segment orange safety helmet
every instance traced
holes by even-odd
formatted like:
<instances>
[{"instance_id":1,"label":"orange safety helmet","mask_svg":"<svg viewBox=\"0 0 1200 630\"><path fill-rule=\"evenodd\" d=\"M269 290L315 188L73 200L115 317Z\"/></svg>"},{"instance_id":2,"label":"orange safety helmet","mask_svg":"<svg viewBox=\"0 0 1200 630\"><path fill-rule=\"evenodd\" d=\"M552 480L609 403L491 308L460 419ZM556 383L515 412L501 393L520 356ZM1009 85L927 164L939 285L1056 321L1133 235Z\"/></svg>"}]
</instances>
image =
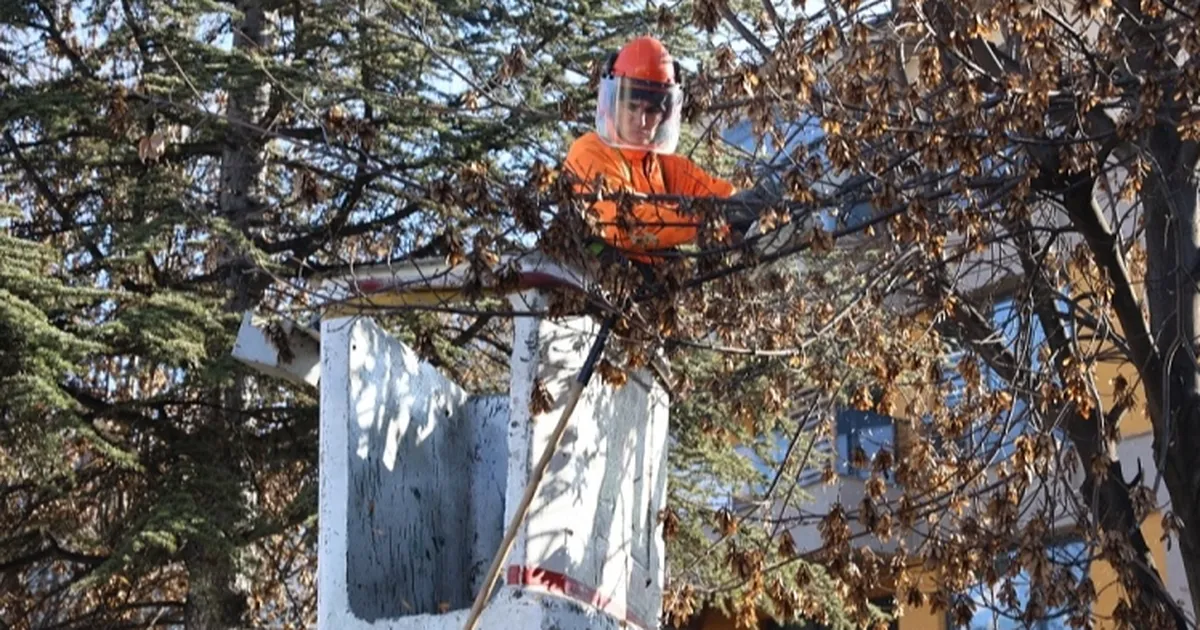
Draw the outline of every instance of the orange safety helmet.
<instances>
[{"instance_id":1,"label":"orange safety helmet","mask_svg":"<svg viewBox=\"0 0 1200 630\"><path fill-rule=\"evenodd\" d=\"M665 84L676 84L680 74L677 65L664 45L654 37L645 36L632 39L617 54L609 56L608 73L614 76L626 77Z\"/></svg>"},{"instance_id":2,"label":"orange safety helmet","mask_svg":"<svg viewBox=\"0 0 1200 630\"><path fill-rule=\"evenodd\" d=\"M606 143L615 147L664 153L673 153L678 143L683 96L681 67L672 58L664 45L655 38L644 36L633 39L617 53L609 56L601 73L596 115L597 132ZM656 126L646 122L645 116L662 116ZM639 130L630 129L630 124L637 124Z\"/></svg>"}]
</instances>

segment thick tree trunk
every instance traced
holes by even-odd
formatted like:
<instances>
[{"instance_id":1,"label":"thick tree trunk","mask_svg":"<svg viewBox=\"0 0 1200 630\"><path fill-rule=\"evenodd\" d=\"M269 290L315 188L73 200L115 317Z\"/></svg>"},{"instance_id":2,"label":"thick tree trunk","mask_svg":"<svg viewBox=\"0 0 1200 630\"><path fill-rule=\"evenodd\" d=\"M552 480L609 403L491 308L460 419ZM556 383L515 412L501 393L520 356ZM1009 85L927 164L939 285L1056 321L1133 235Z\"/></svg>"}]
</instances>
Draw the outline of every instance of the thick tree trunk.
<instances>
[{"instance_id":1,"label":"thick tree trunk","mask_svg":"<svg viewBox=\"0 0 1200 630\"><path fill-rule=\"evenodd\" d=\"M205 630L244 627L243 615L246 610L246 597L236 589L236 566L231 554L197 547L185 561L188 569L189 587L185 610L185 624L188 629Z\"/></svg>"},{"instance_id":2,"label":"thick tree trunk","mask_svg":"<svg viewBox=\"0 0 1200 630\"><path fill-rule=\"evenodd\" d=\"M1135 594L1142 607L1133 609L1145 627L1185 629L1189 627L1181 611L1171 600L1158 571L1134 509L1130 485L1124 478L1117 452L1117 445L1105 423L1118 421L1119 413L1113 413L1107 418L1096 408L1087 416L1081 416L1076 409L1065 409L1067 433L1081 460L1084 478L1079 489L1097 526L1125 546L1111 559L1128 592ZM1035 312L1056 362L1055 368L1063 375L1066 359L1073 354L1068 331L1055 304L1057 294L1038 255L1041 248L1026 225L1008 226L1013 233L1027 281L1032 284ZM972 345L995 371L1015 386L1025 388L1030 385L1021 382L1022 361L1008 349L982 341L993 338L994 330L988 318L963 299L953 315L957 329L950 332ZM1068 209L1081 220L1094 210L1090 186L1077 186L1063 200ZM1108 462L1101 471L1092 464L1098 461ZM1093 248L1104 244L1095 242Z\"/></svg>"},{"instance_id":3,"label":"thick tree trunk","mask_svg":"<svg viewBox=\"0 0 1200 630\"><path fill-rule=\"evenodd\" d=\"M1144 184L1141 199L1147 225L1143 241L1149 258L1144 285L1138 286L1126 263L1126 253L1094 197L1091 176L1069 177L1056 147L1023 146L1042 163L1038 186L1062 197L1075 228L1086 237L1097 265L1113 284L1112 306L1126 337L1129 358L1138 371L1155 432L1154 450L1175 511L1185 525L1179 540L1195 611L1200 611L1200 372L1196 358L1196 324L1200 317L1200 302L1197 298L1200 275L1200 224L1197 220L1196 144L1180 140L1178 115L1192 106L1176 95L1174 49L1161 36L1167 18L1148 14L1137 0L1119 0L1115 3L1126 17L1115 25L1133 52L1122 62L1137 76L1167 76L1153 87L1166 96L1155 113L1159 123L1150 133L1114 150L1147 154L1153 172ZM1098 413L1089 418L1075 414L1068 428L1088 475L1081 489L1087 499L1094 495L1093 516L1104 531L1128 535L1136 560L1127 566L1139 585L1157 588L1141 593L1139 601L1153 608L1169 607L1176 627L1186 627L1156 571L1132 507L1129 486L1121 474L1114 436L1104 434ZM1062 107L1058 125L1085 118L1089 135L1104 136L1116 130L1107 105L1084 112ZM973 48L972 62L997 78L1020 69L1000 68L991 62L996 57L983 45ZM935 2L925 9L930 25L949 40L952 26L943 26L936 19L948 4ZM1107 475L1098 475L1089 461L1095 457L1105 458ZM977 328L985 324L964 313L958 324ZM1137 292L1144 288L1150 322L1146 320ZM1140 87L1130 93L1133 103L1145 95Z\"/></svg>"},{"instance_id":4,"label":"thick tree trunk","mask_svg":"<svg viewBox=\"0 0 1200 630\"><path fill-rule=\"evenodd\" d=\"M1195 611L1198 595L1196 585L1200 583L1200 547L1197 542L1194 528L1191 528L1191 536L1186 533L1181 535L1179 541L1179 547L1193 605Z\"/></svg>"},{"instance_id":5,"label":"thick tree trunk","mask_svg":"<svg viewBox=\"0 0 1200 630\"><path fill-rule=\"evenodd\" d=\"M228 490L234 496L215 498L228 507L217 520L227 539L216 545L193 540L185 554L190 588L184 613L188 629L212 630L245 626L246 598L237 587L239 549L233 535L247 511L241 486L245 475L239 468L240 456L230 447L241 429L238 411L246 407L245 386L242 378L238 378L217 395L211 432L206 440L206 461L197 462L200 469L212 466L211 475L229 476ZM251 224L262 211L266 138L243 125L229 126L222 156L218 205L221 216L248 236ZM233 63L226 87L228 94L226 115L229 119L254 125L262 124L270 99L269 79L255 68ZM264 277L256 272L251 257L239 252L227 252L221 264L227 269L226 284L229 295L226 311L239 313L252 308L260 300L266 285ZM233 23L233 46L251 59L269 48L272 42L271 26L263 0L237 0L236 8L241 17Z\"/></svg>"},{"instance_id":6,"label":"thick tree trunk","mask_svg":"<svg viewBox=\"0 0 1200 630\"><path fill-rule=\"evenodd\" d=\"M1158 130L1150 139L1156 166L1145 185L1147 269L1146 294L1150 317L1150 331L1162 358L1152 371L1143 372L1147 397L1157 397L1162 403L1158 414L1151 413L1155 431L1153 452L1162 464L1161 472L1171 499L1171 509L1184 525L1179 533L1180 551L1187 576L1194 610L1200 610L1200 432L1200 367L1197 362L1197 323L1200 319L1200 221L1197 212L1200 183L1196 172L1197 148L1193 142L1181 142L1174 128Z\"/></svg>"},{"instance_id":7,"label":"thick tree trunk","mask_svg":"<svg viewBox=\"0 0 1200 630\"><path fill-rule=\"evenodd\" d=\"M1137 597L1132 612L1145 625L1183 630L1188 627L1186 618L1171 598L1142 531L1132 495L1135 486L1124 478L1118 452L1119 430L1117 426L1126 409L1119 406L1104 413L1098 407L1085 416L1073 408L1066 415L1065 429L1080 459L1084 475L1079 490L1100 530L1108 534L1119 547L1109 548L1109 557L1128 592ZM1098 261L1119 289L1115 292L1114 304L1123 322L1129 322L1125 331L1137 362L1153 366L1155 354L1131 288L1131 282L1114 231L1107 223L1094 197L1095 180L1088 175L1057 181L1064 186L1062 202L1076 227L1083 233ZM1052 281L1037 255L1041 248L1024 224L1013 229L1026 278L1033 286L1035 314L1044 333L1061 379L1066 382L1066 361L1074 356L1072 341L1066 325L1056 306L1057 294Z\"/></svg>"},{"instance_id":8,"label":"thick tree trunk","mask_svg":"<svg viewBox=\"0 0 1200 630\"><path fill-rule=\"evenodd\" d=\"M1141 615L1140 621L1153 627L1186 629L1187 622L1180 609L1174 605L1142 531L1133 501L1132 490L1136 487L1125 479L1119 457L1116 425L1127 410L1119 405L1105 413L1095 407L1087 416L1072 408L1065 415L1065 429L1081 461L1084 478L1078 489L1100 529L1128 546L1110 557L1128 592L1135 594L1155 622ZM1038 255L1042 247L1027 225L1015 225L1012 229L1026 279L1032 285L1035 313L1055 360L1055 368L1066 383L1066 360L1074 357L1071 337L1056 304L1058 293ZM1091 177L1082 177L1067 187L1063 202L1068 212L1078 221L1100 220L1093 194L1095 182ZM1089 245L1117 254L1113 245L1098 237ZM1095 236L1102 232L1112 237L1112 232L1098 223L1090 226ZM1096 462L1107 462L1101 470Z\"/></svg>"},{"instance_id":9,"label":"thick tree trunk","mask_svg":"<svg viewBox=\"0 0 1200 630\"><path fill-rule=\"evenodd\" d=\"M1120 405L1103 413L1100 408L1093 408L1088 415L1082 415L1077 408L1065 413L1065 429L1080 459L1084 477L1079 488L1080 495L1089 506L1093 518L1101 530L1126 547L1109 557L1128 592L1135 594L1147 614L1137 618L1151 627L1186 629L1187 622L1180 609L1173 604L1141 528L1132 494L1136 480L1132 484L1125 479L1118 453L1117 426L1126 409ZM1013 231L1027 281L1032 283L1035 313L1055 360L1055 368L1065 383L1067 359L1074 357L1072 340L1056 304L1058 293L1038 255L1042 247L1027 225L1017 225ZM1082 177L1068 186L1063 199L1064 206L1077 222L1087 222L1093 236L1114 237L1112 231L1102 226L1093 195L1095 181L1090 177ZM1115 254L1117 249L1103 238L1096 238L1089 243L1091 247ZM1098 462L1106 462L1102 468L1097 467Z\"/></svg>"}]
</instances>

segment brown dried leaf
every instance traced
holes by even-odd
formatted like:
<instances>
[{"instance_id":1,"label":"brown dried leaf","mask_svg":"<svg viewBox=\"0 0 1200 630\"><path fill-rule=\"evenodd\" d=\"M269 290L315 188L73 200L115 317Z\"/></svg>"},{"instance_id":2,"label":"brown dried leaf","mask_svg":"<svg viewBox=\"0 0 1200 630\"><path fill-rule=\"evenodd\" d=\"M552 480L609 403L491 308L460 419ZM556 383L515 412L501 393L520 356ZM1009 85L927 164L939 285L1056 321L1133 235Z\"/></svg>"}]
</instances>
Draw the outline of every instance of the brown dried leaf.
<instances>
[{"instance_id":1,"label":"brown dried leaf","mask_svg":"<svg viewBox=\"0 0 1200 630\"><path fill-rule=\"evenodd\" d=\"M540 415L551 411L553 408L554 401L543 381L540 378L535 380L530 403L531 414Z\"/></svg>"},{"instance_id":2,"label":"brown dried leaf","mask_svg":"<svg viewBox=\"0 0 1200 630\"><path fill-rule=\"evenodd\" d=\"M721 508L715 512L714 516L718 530L723 537L728 537L733 535L738 529L738 525L736 517L731 511L726 508Z\"/></svg>"},{"instance_id":3,"label":"brown dried leaf","mask_svg":"<svg viewBox=\"0 0 1200 630\"><path fill-rule=\"evenodd\" d=\"M667 507L659 511L658 516L658 522L662 524L663 528L663 538L664 542L670 542L677 536L680 524L680 519L677 512L673 508Z\"/></svg>"},{"instance_id":4,"label":"brown dried leaf","mask_svg":"<svg viewBox=\"0 0 1200 630\"><path fill-rule=\"evenodd\" d=\"M155 162L162 156L165 150L166 138L161 130L157 130L150 135L141 137L138 143L137 150L139 159L142 163Z\"/></svg>"}]
</instances>

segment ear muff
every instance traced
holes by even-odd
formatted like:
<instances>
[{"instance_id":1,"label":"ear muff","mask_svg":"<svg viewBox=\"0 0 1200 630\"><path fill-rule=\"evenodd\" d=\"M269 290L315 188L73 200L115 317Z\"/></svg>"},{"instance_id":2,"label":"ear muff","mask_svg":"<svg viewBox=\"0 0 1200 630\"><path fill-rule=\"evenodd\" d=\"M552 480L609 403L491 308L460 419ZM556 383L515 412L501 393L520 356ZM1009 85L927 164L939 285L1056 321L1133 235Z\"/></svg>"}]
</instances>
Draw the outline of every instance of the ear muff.
<instances>
[{"instance_id":1,"label":"ear muff","mask_svg":"<svg viewBox=\"0 0 1200 630\"><path fill-rule=\"evenodd\" d=\"M601 78L611 78L615 64L618 57L618 53L610 53L607 57L601 71Z\"/></svg>"}]
</instances>

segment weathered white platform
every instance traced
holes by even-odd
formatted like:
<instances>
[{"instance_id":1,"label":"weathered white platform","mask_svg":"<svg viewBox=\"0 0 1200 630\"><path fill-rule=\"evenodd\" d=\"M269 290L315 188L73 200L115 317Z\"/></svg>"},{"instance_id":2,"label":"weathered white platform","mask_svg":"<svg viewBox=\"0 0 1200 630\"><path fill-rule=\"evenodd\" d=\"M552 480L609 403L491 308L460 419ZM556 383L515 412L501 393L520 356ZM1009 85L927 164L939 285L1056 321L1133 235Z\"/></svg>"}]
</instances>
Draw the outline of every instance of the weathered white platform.
<instances>
[{"instance_id":1,"label":"weathered white platform","mask_svg":"<svg viewBox=\"0 0 1200 630\"><path fill-rule=\"evenodd\" d=\"M251 312L245 312L232 353L234 357L260 372L311 387L316 387L319 381L320 367L319 345L320 339L318 331L288 320L271 323L257 317Z\"/></svg>"},{"instance_id":2,"label":"weathered white platform","mask_svg":"<svg viewBox=\"0 0 1200 630\"><path fill-rule=\"evenodd\" d=\"M503 490L506 405L485 398L474 399L368 320L345 318L322 323L322 357L320 479L319 608L323 627L348 628L351 620L370 622L437 610L443 605L455 608L468 605L472 596L471 569L499 543L501 497ZM473 493L492 501L471 501Z\"/></svg>"},{"instance_id":3,"label":"weathered white platform","mask_svg":"<svg viewBox=\"0 0 1200 630\"><path fill-rule=\"evenodd\" d=\"M399 306L462 298L468 278L458 268L417 269L366 270L354 279L355 287L372 289L369 299L341 293L334 308L327 309L318 335L296 326L275 327L269 335L249 315L243 323L234 356L265 372L321 389L318 628L390 630L461 628L514 509L561 410L562 398L594 338L598 324L584 316L552 322L533 316L516 318L510 388L505 394L478 397L465 392L368 319L351 315L353 305ZM482 616L480 628L531 630L637 627L658 628L665 554L657 514L665 505L668 399L660 384L642 372L617 389L595 377L584 394L508 558L500 585ZM586 281L535 256L510 262L518 281L498 281L486 288L493 295L508 295L516 312L545 312L546 300L539 287L585 288ZM534 413L530 403L539 382L556 402L547 413ZM319 338L319 365L315 365L312 337Z\"/></svg>"},{"instance_id":4,"label":"weathered white platform","mask_svg":"<svg viewBox=\"0 0 1200 630\"><path fill-rule=\"evenodd\" d=\"M669 399L657 381L640 372L619 389L604 384L599 376L592 380L576 408L572 420L510 555L506 578L507 584L524 584L549 592L564 592L642 628L658 627L665 552L657 515L665 505L667 440ZM559 417L564 396L583 361L599 325L584 316L555 322L530 317L516 319L514 335L508 440L509 452L506 509L515 506L525 487L532 463L542 452ZM542 381L557 404L545 414L532 414L528 403L535 380ZM514 305L539 311L545 308L544 298L536 291L513 296Z\"/></svg>"}]
</instances>

